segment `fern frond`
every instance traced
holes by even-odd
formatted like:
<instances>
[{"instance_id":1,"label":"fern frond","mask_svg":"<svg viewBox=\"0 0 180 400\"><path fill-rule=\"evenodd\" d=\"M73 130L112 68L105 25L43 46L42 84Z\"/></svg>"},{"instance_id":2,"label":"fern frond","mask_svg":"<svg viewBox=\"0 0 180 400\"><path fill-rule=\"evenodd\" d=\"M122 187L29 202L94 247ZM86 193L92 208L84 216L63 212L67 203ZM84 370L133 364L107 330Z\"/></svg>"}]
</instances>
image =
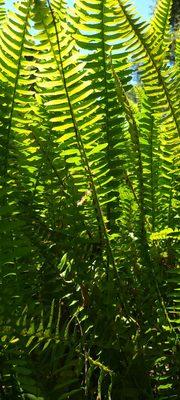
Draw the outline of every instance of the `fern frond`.
<instances>
[{"instance_id":1,"label":"fern frond","mask_svg":"<svg viewBox=\"0 0 180 400\"><path fill-rule=\"evenodd\" d=\"M89 133L93 134L93 125L98 121L101 116L97 117L92 117L93 109L89 116L89 111L86 115L88 119L84 122L81 116L84 109L84 103L81 107L81 102L84 98L85 89L89 86L90 81L81 82L85 74L81 72L76 68L72 69L72 73L68 70L68 66L71 59L62 60L62 56L67 57L67 50L64 55L63 52L62 43L60 46L59 30L58 32L59 26L55 19L52 10L51 14L54 27L54 35L57 39L56 41L58 48L58 59L57 57L52 38L48 31L48 26L45 27L51 50L56 66L58 73L58 80L61 80L63 100L58 99L52 100L45 103L46 107L58 106L56 111L60 112L61 104L66 104L66 123L63 125L59 125L61 118L57 117L51 119L52 123L57 123L57 125L53 127L53 130L61 132L63 128L69 130L64 135L56 140L63 145L67 139L71 145L75 145L74 138L76 142L76 148L72 148L73 154L73 158L71 155L72 153L67 151L63 151L62 155L66 156L66 161L67 165L76 163L70 169L70 173L76 174L76 179L78 178L77 171L85 170L87 179L85 188L82 187L82 178L80 185L80 190L85 193L88 187L92 194L93 203L97 221L100 241L105 240L106 245L111 258L112 258L112 254L105 222L99 199L99 195L97 191L97 184L95 184L96 177L93 177L94 173L97 175L101 173L101 168L105 166L100 167L98 165L101 160L102 156L100 152L106 147L106 143L98 144L95 136L86 148L86 143L89 138ZM89 100L87 97L85 108L92 106L91 94L93 90L89 88ZM77 78L80 82L80 83L75 90L72 85L77 82ZM108 182L107 171L104 174L104 183ZM79 56L77 52L73 53L77 61ZM68 124L67 116L70 119ZM57 86L60 87L60 81ZM44 23L42 19L42 25ZM67 78L70 76L70 80ZM41 13L43 19L44 17Z\"/></svg>"},{"instance_id":2,"label":"fern frond","mask_svg":"<svg viewBox=\"0 0 180 400\"><path fill-rule=\"evenodd\" d=\"M158 181L160 161L160 148L159 133L157 129L157 124L155 118L153 114L153 103L143 92L142 96L142 100L139 118L140 143L141 147L143 168L144 180L144 189L145 205L146 215L150 218L150 222L152 230L155 230L157 214L158 204Z\"/></svg>"},{"instance_id":3,"label":"fern frond","mask_svg":"<svg viewBox=\"0 0 180 400\"><path fill-rule=\"evenodd\" d=\"M170 40L170 22L172 6L173 1L171 0L162 0L164 1L157 0L153 15L151 19L150 27L154 32L154 36L155 44L153 45L160 47L162 52L163 51L167 51L171 41Z\"/></svg>"},{"instance_id":4,"label":"fern frond","mask_svg":"<svg viewBox=\"0 0 180 400\"><path fill-rule=\"evenodd\" d=\"M162 72L162 51L158 50L153 47L153 35L147 30L147 24L138 21L131 6L127 0L117 0L118 5L115 9L115 11L119 16L119 26L121 26L122 32L122 40L126 48L132 51L131 57L139 64L139 68L144 86L148 96L154 96L154 103L157 108L157 113L160 106L164 110L164 119L167 119L168 128L172 135L180 132L179 127L177 108L177 101L176 90L170 81L167 72L169 71Z\"/></svg>"},{"instance_id":5,"label":"fern frond","mask_svg":"<svg viewBox=\"0 0 180 400\"><path fill-rule=\"evenodd\" d=\"M27 50L26 43L29 28L30 28L29 24L32 1L24 1L16 7L18 8L17 14L10 12L5 24L4 25L0 35L1 39L0 51L1 57L1 62L0 64L1 72L10 86L11 96L11 100L8 105L8 110L6 118L8 118L8 125L6 122L6 129L5 145L5 149L3 171L3 176L6 180L8 168L10 152L10 142L13 142L12 137L18 132L20 133L24 131L19 124L21 120L14 109L18 106L20 110L27 101L23 101L23 96L29 94L30 98L32 98L32 92L30 89L30 83L28 87L27 76L31 74L24 67L26 63L25 56ZM23 89L20 85L20 77L23 82L25 86ZM14 20L12 25L12 19ZM30 104L30 100L27 102ZM28 134L28 129L26 131Z\"/></svg>"},{"instance_id":6,"label":"fern frond","mask_svg":"<svg viewBox=\"0 0 180 400\"><path fill-rule=\"evenodd\" d=\"M126 162L128 151L124 152L124 146L128 146L122 127L124 119L121 115L121 110L114 87L112 74L110 66L109 55L113 43L113 48L112 57L114 61L114 68L122 75L123 83L127 89L131 88L130 81L131 77L130 64L127 63L126 54L122 54L118 38L120 34L119 28L115 19L114 20L109 1L98 1L93 5L89 2L80 1L75 4L75 18L71 18L71 25L75 27L73 36L78 46L82 52L86 51L86 69L89 79L91 79L95 94L95 104L100 117L98 122L99 130L98 134L100 142L104 141L107 145L106 152L101 161L107 164L107 175L111 180L107 181L108 187L103 190L104 184L100 174L96 181L101 190L100 197L104 197L103 206L103 212L107 217L107 225L110 233L118 232L117 222L119 215L119 184L117 178L118 175L124 182L124 176L127 177ZM106 196L103 192L107 192Z\"/></svg>"},{"instance_id":7,"label":"fern frond","mask_svg":"<svg viewBox=\"0 0 180 400\"><path fill-rule=\"evenodd\" d=\"M5 16L5 9L4 0L0 0L0 28L1 30L1 26L4 20Z\"/></svg>"},{"instance_id":8,"label":"fern frond","mask_svg":"<svg viewBox=\"0 0 180 400\"><path fill-rule=\"evenodd\" d=\"M177 398L178 367L177 354L179 299L178 285L179 233L177 227L179 220L179 179L178 98L177 94L179 49L177 37L175 55L171 64L168 60L170 0L159 1L150 27L139 18L128 0L76 0L71 8L65 0L21 0L3 19L0 30L0 190L0 326L2 333L0 353L1 370L0 377L0 397L18 399L83 399L106 398L111 399L169 397Z\"/></svg>"},{"instance_id":9,"label":"fern frond","mask_svg":"<svg viewBox=\"0 0 180 400\"><path fill-rule=\"evenodd\" d=\"M119 101L123 108L129 125L129 130L131 138L132 144L134 147L134 151L137 156L137 174L139 189L139 193L138 197L140 206L140 238L142 246L142 250L146 253L147 260L148 258L148 249L147 236L145 224L145 216L144 187L143 168L139 136L139 130L131 108L131 106L126 94L120 81L120 80L114 70L113 66L112 64L113 73L114 77Z\"/></svg>"}]
</instances>

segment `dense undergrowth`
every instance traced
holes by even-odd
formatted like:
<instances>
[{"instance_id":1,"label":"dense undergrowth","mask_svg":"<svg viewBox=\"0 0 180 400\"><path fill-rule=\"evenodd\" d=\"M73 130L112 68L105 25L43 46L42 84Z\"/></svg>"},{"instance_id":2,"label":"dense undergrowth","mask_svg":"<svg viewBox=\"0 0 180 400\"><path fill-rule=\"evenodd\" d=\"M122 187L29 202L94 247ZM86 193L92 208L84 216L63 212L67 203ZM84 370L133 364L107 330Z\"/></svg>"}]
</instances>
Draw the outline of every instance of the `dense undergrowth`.
<instances>
[{"instance_id":1,"label":"dense undergrowth","mask_svg":"<svg viewBox=\"0 0 180 400\"><path fill-rule=\"evenodd\" d=\"M13 400L23 399L42 400L119 400L178 399L178 383L179 271L178 267L179 247L179 183L178 179L179 153L178 93L179 43L178 32L170 27L172 0L159 0L149 24L143 22L127 0L76 0L73 8L67 7L65 0L23 0L18 2L13 11L6 13L0 0L0 205L0 266L1 282L0 323L1 331L0 354L0 399Z\"/></svg>"}]
</instances>

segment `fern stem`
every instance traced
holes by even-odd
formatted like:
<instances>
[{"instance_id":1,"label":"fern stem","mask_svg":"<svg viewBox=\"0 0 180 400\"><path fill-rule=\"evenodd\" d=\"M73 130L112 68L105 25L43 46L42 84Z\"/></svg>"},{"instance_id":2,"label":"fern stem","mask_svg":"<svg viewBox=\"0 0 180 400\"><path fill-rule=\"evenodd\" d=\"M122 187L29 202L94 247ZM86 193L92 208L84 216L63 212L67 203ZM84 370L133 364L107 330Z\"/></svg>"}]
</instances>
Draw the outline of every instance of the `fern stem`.
<instances>
[{"instance_id":1,"label":"fern stem","mask_svg":"<svg viewBox=\"0 0 180 400\"><path fill-rule=\"evenodd\" d=\"M104 97L105 101L105 124L106 130L107 144L107 159L109 170L111 171L110 161L111 157L110 135L109 128L109 106L108 102L109 96L108 97L108 92L107 65L107 60L105 46L105 30L104 32L105 26L104 17L105 9L104 0L101 1L102 7L102 20L101 24L102 40L102 49L103 63L102 61L103 67L103 73L104 83L105 93ZM112 225L111 206L109 202L108 202L107 207L107 211L108 226L112 231Z\"/></svg>"},{"instance_id":2,"label":"fern stem","mask_svg":"<svg viewBox=\"0 0 180 400\"><path fill-rule=\"evenodd\" d=\"M155 198L154 181L154 176L155 170L154 172L153 148L153 116L152 119L152 123L150 131L150 157L151 161L150 162L151 184L151 198L152 216L152 229L154 232L155 226Z\"/></svg>"}]
</instances>

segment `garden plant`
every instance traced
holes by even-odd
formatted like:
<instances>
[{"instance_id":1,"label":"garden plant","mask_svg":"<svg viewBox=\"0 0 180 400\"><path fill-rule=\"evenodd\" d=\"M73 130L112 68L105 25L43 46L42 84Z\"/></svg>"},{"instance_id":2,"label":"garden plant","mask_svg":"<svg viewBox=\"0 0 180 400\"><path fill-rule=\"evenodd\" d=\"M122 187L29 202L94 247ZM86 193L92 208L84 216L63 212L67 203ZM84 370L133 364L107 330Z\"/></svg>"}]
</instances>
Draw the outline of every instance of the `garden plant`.
<instances>
[{"instance_id":1,"label":"garden plant","mask_svg":"<svg viewBox=\"0 0 180 400\"><path fill-rule=\"evenodd\" d=\"M178 23L172 24L172 0L158 0L149 22L144 22L129 0L75 0L71 8L65 0L20 0L8 12L4 2L0 0L0 400L163 400L167 399L178 400L180 357L178 353L179 311L179 278L178 259L180 255L179 236L180 205L179 200L179 98L178 94L180 51Z\"/></svg>"}]
</instances>

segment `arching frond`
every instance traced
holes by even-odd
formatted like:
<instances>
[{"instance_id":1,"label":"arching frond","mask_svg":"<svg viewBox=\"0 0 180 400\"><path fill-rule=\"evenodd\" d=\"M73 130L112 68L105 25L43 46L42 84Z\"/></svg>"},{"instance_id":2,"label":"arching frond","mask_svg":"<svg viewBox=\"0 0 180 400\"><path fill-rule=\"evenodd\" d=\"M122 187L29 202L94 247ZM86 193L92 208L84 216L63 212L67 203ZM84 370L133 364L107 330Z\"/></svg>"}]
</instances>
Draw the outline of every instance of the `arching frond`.
<instances>
[{"instance_id":1,"label":"arching frond","mask_svg":"<svg viewBox=\"0 0 180 400\"><path fill-rule=\"evenodd\" d=\"M124 400L129 399L178 398L178 302L179 216L179 136L178 94L179 76L179 42L177 37L175 50L169 30L171 0L158 1L151 23L144 23L128 0L76 0L71 3L65 0L21 0L6 14L0 0L0 246L0 325L1 329L0 364L0 398L5 399L71 399L75 400L114 399ZM169 47L173 57L169 63Z\"/></svg>"},{"instance_id":2,"label":"arching frond","mask_svg":"<svg viewBox=\"0 0 180 400\"><path fill-rule=\"evenodd\" d=\"M156 3L153 15L151 19L150 30L151 28L154 32L154 39L156 44L155 45L160 47L162 51L167 51L171 41L170 40L170 22L172 5L173 1L171 0L162 0L164 1L157 0Z\"/></svg>"},{"instance_id":3,"label":"arching frond","mask_svg":"<svg viewBox=\"0 0 180 400\"><path fill-rule=\"evenodd\" d=\"M153 35L147 28L147 24L141 22L139 19L137 21L134 11L128 1L124 0L118 0L115 11L119 16L119 26L121 26L122 34L122 38L125 48L131 51L131 57L139 64L139 68L143 82L145 86L145 89L149 96L153 96L154 100L154 104L157 108L157 113L160 107L164 109L164 120L166 117L169 131L173 134L179 133L179 126L177 108L177 103L171 99L176 98L175 88L172 81L166 75L166 71L161 73L162 67L162 51L154 48Z\"/></svg>"}]
</instances>

